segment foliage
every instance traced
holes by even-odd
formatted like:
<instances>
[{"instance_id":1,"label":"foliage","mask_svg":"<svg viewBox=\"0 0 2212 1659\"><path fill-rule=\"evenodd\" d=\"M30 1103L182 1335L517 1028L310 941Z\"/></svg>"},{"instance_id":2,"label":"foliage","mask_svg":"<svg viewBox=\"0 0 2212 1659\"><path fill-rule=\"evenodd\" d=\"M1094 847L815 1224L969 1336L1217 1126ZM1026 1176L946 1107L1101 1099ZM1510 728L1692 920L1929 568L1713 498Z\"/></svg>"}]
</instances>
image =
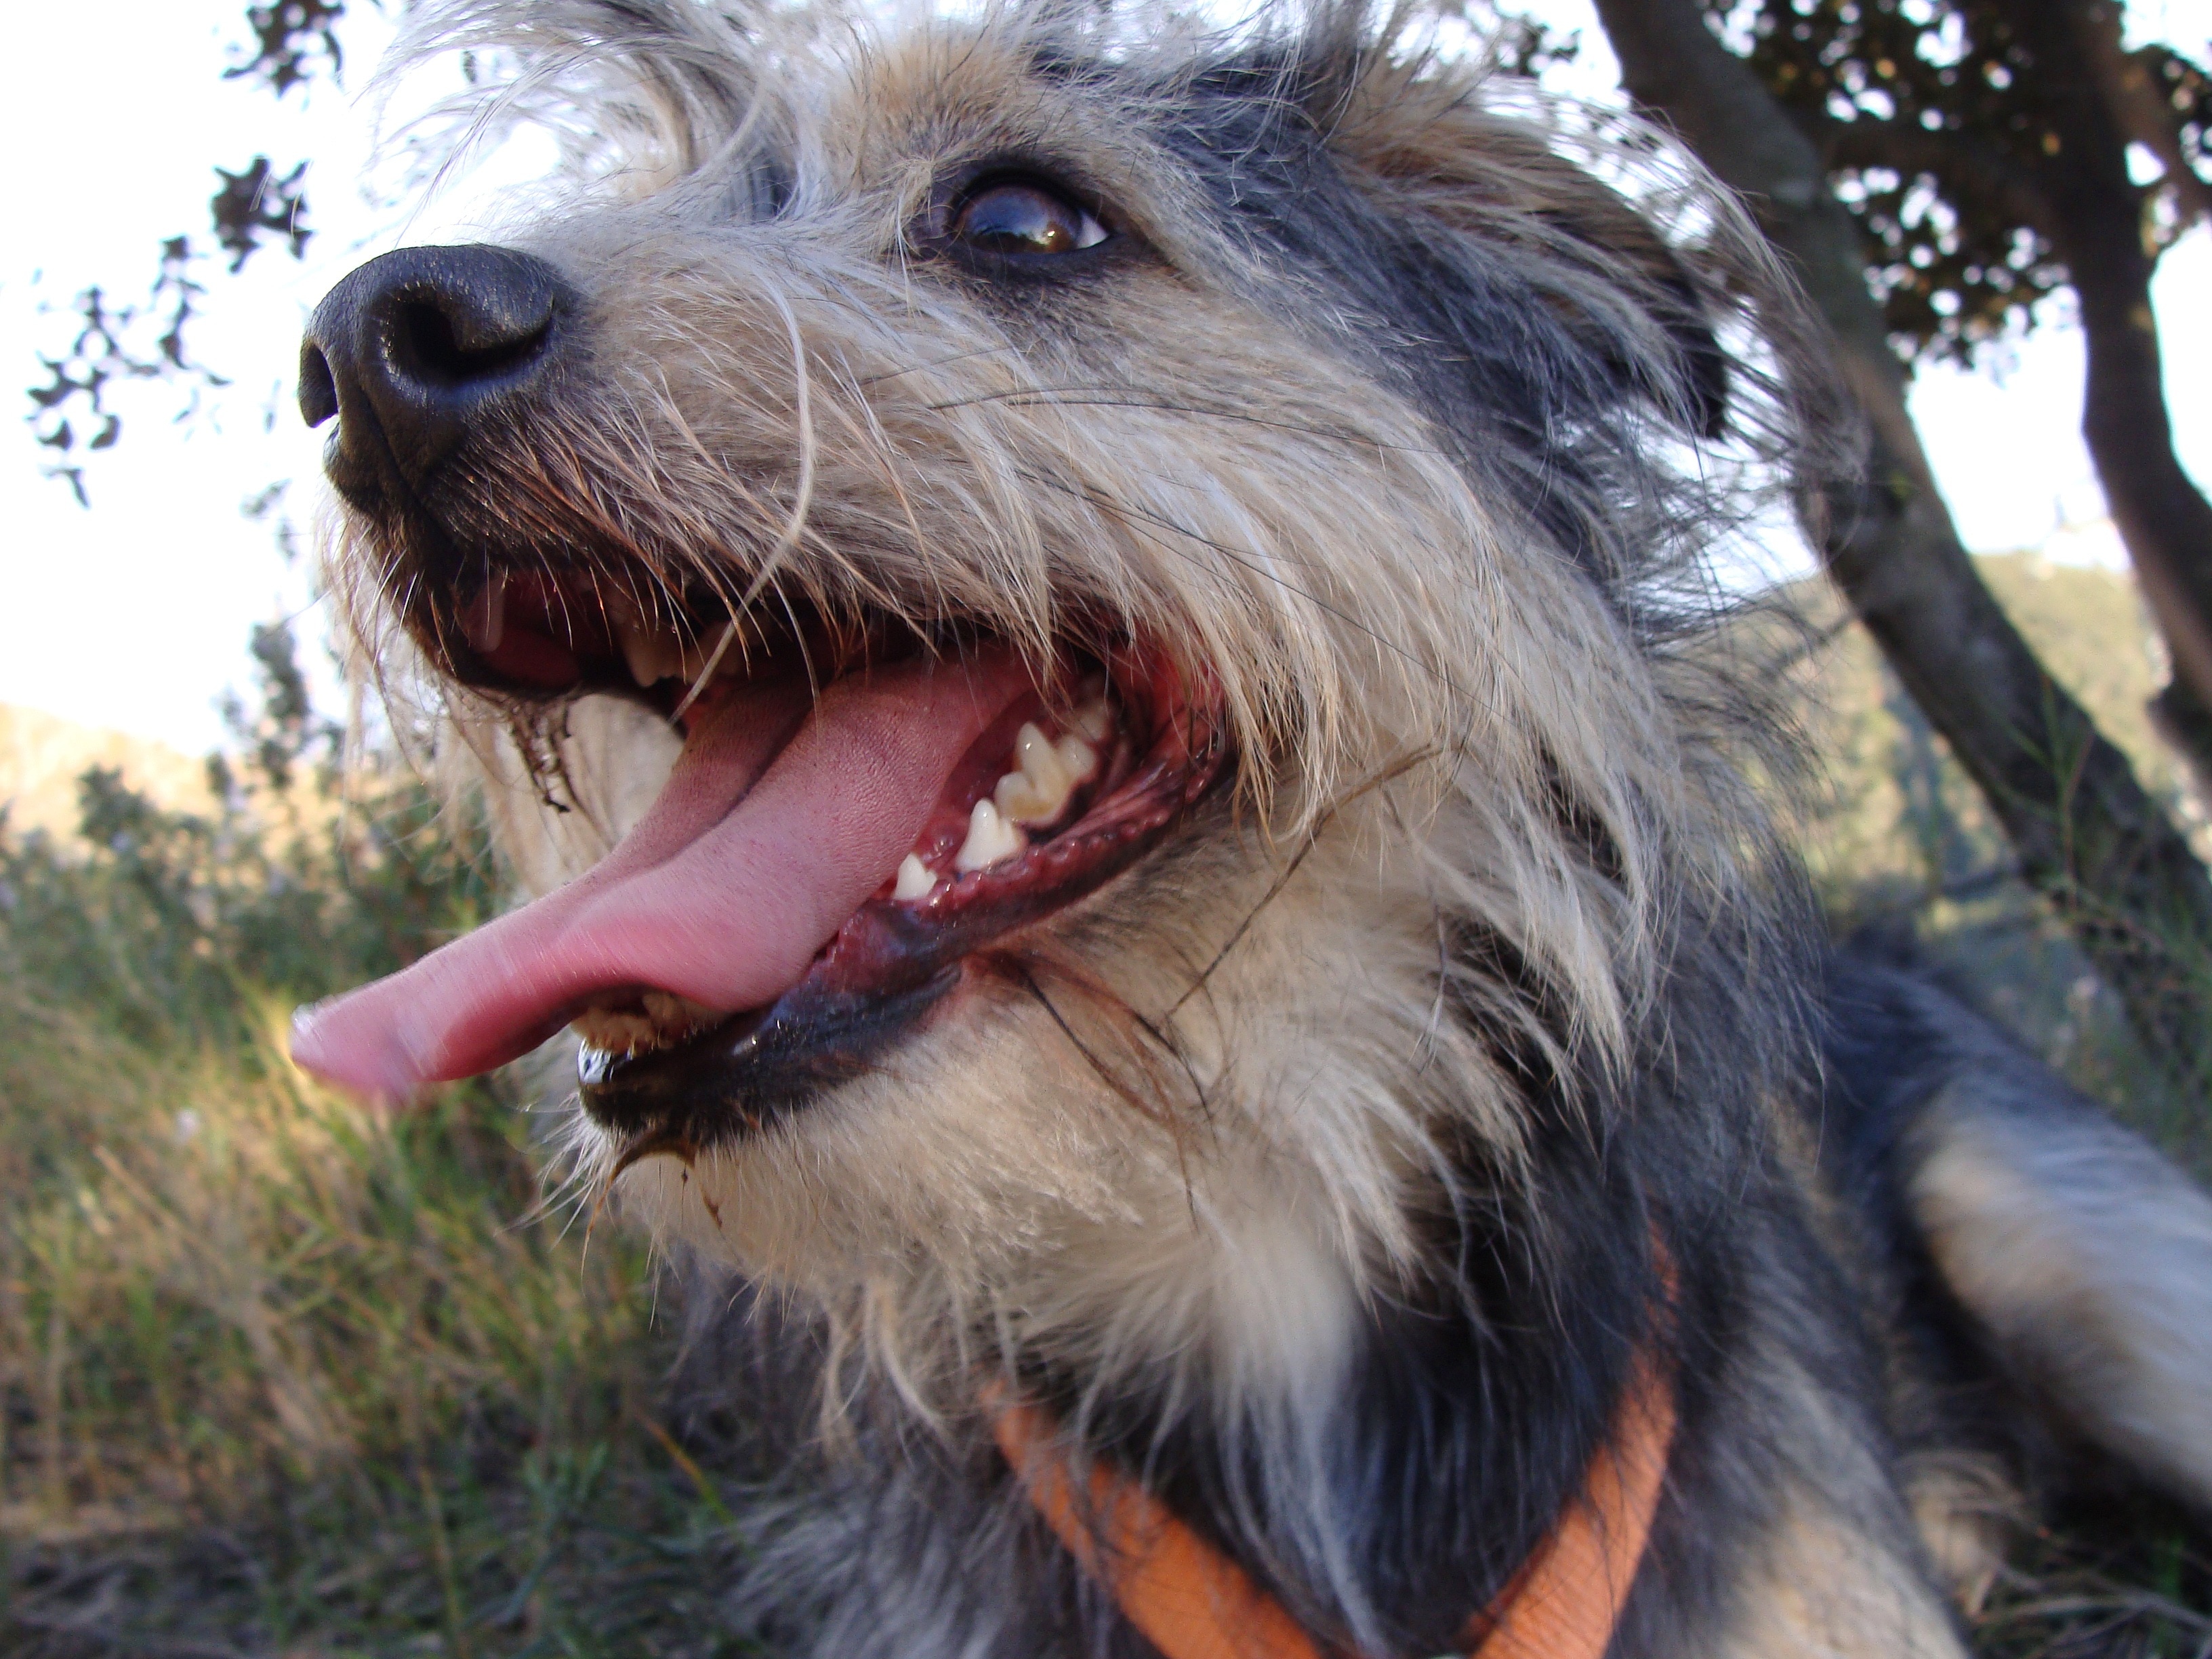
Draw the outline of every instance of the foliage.
<instances>
[{"instance_id":1,"label":"foliage","mask_svg":"<svg viewBox=\"0 0 2212 1659\"><path fill-rule=\"evenodd\" d=\"M304 225L305 198L302 181L308 163L301 161L280 178L266 155L256 155L246 169L235 173L218 167L216 171L222 184L210 204L217 242L231 258L229 273L236 275L265 235L281 237L296 259L302 257L312 232Z\"/></svg>"},{"instance_id":2,"label":"foliage","mask_svg":"<svg viewBox=\"0 0 2212 1659\"><path fill-rule=\"evenodd\" d=\"M212 814L169 810L125 787L116 771L94 767L79 781L80 826L93 854L84 859L40 836L0 839L0 969L76 1007L96 1009L118 1033L139 1044L226 1042L241 1039L258 999L275 993L307 1000L395 968L489 915L494 899L481 845L447 819L439 800L413 780L339 775L337 729L312 713L288 629L270 625L255 629L252 647L264 675L259 712L249 719L234 702L231 712L242 756L210 757ZM317 758L312 783L298 779L303 761Z\"/></svg>"},{"instance_id":3,"label":"foliage","mask_svg":"<svg viewBox=\"0 0 2212 1659\"><path fill-rule=\"evenodd\" d=\"M1909 354L1968 359L1979 343L2025 329L2035 303L2069 281L2052 174L2075 140L2083 96L2100 96L2097 64L2039 62L2014 0L1700 0L1737 42L1760 79L1822 148L1840 198L1866 235L1871 278L1892 331ZM2160 249L2203 212L2212 173L2212 80L2201 64L2163 45L2123 53L2118 40L2119 5L2106 4L2112 95L2124 123L2164 167L2156 183L2135 187L2146 240Z\"/></svg>"},{"instance_id":4,"label":"foliage","mask_svg":"<svg viewBox=\"0 0 2212 1659\"><path fill-rule=\"evenodd\" d=\"M1976 1650L1981 1659L2196 1659L2212 1645L2212 1559L2189 1541L2202 1532L2188 1516L2154 1499L2105 1495L2069 1507L2060 1529L2041 1530L2023 1543L2016 1563L2004 1570L1973 1620Z\"/></svg>"},{"instance_id":5,"label":"foliage","mask_svg":"<svg viewBox=\"0 0 2212 1659\"><path fill-rule=\"evenodd\" d=\"M28 389L35 441L53 454L46 475L67 481L82 505L88 505L80 450L92 453L112 447L121 435L122 418L107 400L112 384L133 380L180 380L191 386L195 404L198 386L220 387L226 380L186 358L184 332L206 289L195 276L190 238L179 236L163 242L158 273L144 301L118 306L98 284L82 290L71 304L82 323L68 349L57 357L39 357L47 381ZM149 344L143 337L155 329L161 331ZM88 422L89 433L80 433L78 421Z\"/></svg>"},{"instance_id":6,"label":"foliage","mask_svg":"<svg viewBox=\"0 0 2212 1659\"><path fill-rule=\"evenodd\" d=\"M82 323L66 351L39 359L46 380L28 388L34 441L51 453L46 476L67 482L81 505L89 506L85 459L117 443L124 423L107 395L116 383L153 380L177 384L185 392L180 420L197 411L201 392L229 384L222 375L188 355L185 333L208 290L204 277L207 260L227 255L228 274L237 275L257 251L272 241L301 259L310 240L303 160L281 173L267 155L255 155L241 169L212 168L219 182L209 202L209 231L217 252L207 252L185 233L162 240L157 271L145 299L119 304L101 284L86 288L70 303ZM335 77L343 64L335 28L345 12L344 0L276 0L275 4L248 7L246 19L256 44L226 71L226 78L252 78L281 96L319 73Z\"/></svg>"},{"instance_id":7,"label":"foliage","mask_svg":"<svg viewBox=\"0 0 2212 1659\"><path fill-rule=\"evenodd\" d=\"M75 1011L11 989L9 1023L32 1040L0 1065L0 1392L7 1414L0 1486L0 1648L21 1659L125 1652L495 1653L713 1654L736 1649L712 1602L734 1564L723 1500L655 1421L667 1341L652 1328L652 1283L641 1249L621 1236L580 1242L530 1214L537 1189L527 1119L481 1090L457 1091L408 1119L380 1126L289 1073L264 1004L258 1036L188 1054L117 1042Z\"/></svg>"},{"instance_id":8,"label":"foliage","mask_svg":"<svg viewBox=\"0 0 2212 1659\"><path fill-rule=\"evenodd\" d=\"M335 28L346 12L346 0L275 0L275 3L248 6L246 19L255 38L255 46L246 57L225 71L227 78L248 77L260 81L279 97L318 74L318 59L333 77L343 69L343 56Z\"/></svg>"},{"instance_id":9,"label":"foliage","mask_svg":"<svg viewBox=\"0 0 2212 1659\"><path fill-rule=\"evenodd\" d=\"M568 1654L709 1656L741 1650L713 1601L734 1566L727 1510L715 1485L656 1421L669 1338L653 1325L653 1279L641 1243L617 1230L591 1239L587 1216L540 1198L541 1149L510 1087L463 1086L397 1121L378 1122L297 1074L283 1054L283 1013L296 1002L399 966L484 916L493 894L476 830L407 775L339 772L336 729L312 710L284 629L255 635L264 684L254 710L234 709L233 751L214 758L216 811L178 811L94 768L81 780L81 836L0 836L0 1650L33 1659L134 1651Z\"/></svg>"},{"instance_id":10,"label":"foliage","mask_svg":"<svg viewBox=\"0 0 2212 1659\"><path fill-rule=\"evenodd\" d=\"M1500 3L1500 0L1431 0L1426 9L1434 18L1453 21L1467 31L1468 40L1481 42L1491 61L1503 72L1527 79L1539 79L1552 70L1573 64L1580 57L1580 31L1563 31L1541 20Z\"/></svg>"},{"instance_id":11,"label":"foliage","mask_svg":"<svg viewBox=\"0 0 2212 1659\"><path fill-rule=\"evenodd\" d=\"M1825 763L1821 786L1794 824L1826 910L1843 928L1914 927L1936 960L1959 974L2008 1024L2034 1037L2054 1065L2212 1180L2212 1126L2197 1096L2174 1083L2136 1044L2118 994L2095 972L2065 920L2018 878L2005 832L1941 738L1831 592L1821 586L1808 590L1805 605L1826 641L1801 668L1813 750ZM2212 844L2212 823L2185 768L2154 731L2144 705L2162 677L2156 636L2132 584L2122 574L2017 555L1978 559L1979 573L2052 672L2125 753L2144 786L2201 853Z\"/></svg>"}]
</instances>

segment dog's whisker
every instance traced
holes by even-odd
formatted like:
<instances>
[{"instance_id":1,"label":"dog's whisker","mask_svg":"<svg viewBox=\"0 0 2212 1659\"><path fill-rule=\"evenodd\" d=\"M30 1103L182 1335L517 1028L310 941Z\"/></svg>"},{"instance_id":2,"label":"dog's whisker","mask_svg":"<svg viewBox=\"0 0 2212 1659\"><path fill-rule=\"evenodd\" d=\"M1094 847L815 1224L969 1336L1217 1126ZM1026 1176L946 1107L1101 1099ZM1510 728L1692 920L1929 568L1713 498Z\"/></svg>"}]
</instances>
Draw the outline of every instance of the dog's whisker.
<instances>
[{"instance_id":1,"label":"dog's whisker","mask_svg":"<svg viewBox=\"0 0 2212 1659\"><path fill-rule=\"evenodd\" d=\"M1032 386L979 392L926 404L932 412L943 413L997 404L1018 409L1030 406L1071 409L1120 409L1185 416L1241 423L1363 448L1433 457L1444 454L1436 447L1378 441L1370 435L1165 398L1136 390L1113 388Z\"/></svg>"},{"instance_id":2,"label":"dog's whisker","mask_svg":"<svg viewBox=\"0 0 2212 1659\"><path fill-rule=\"evenodd\" d=\"M937 372L990 356L1010 356L1018 358L1018 349L1010 344L998 344L956 353L924 362L891 369L856 380L854 384L857 391L866 392L893 380L917 374Z\"/></svg>"}]
</instances>

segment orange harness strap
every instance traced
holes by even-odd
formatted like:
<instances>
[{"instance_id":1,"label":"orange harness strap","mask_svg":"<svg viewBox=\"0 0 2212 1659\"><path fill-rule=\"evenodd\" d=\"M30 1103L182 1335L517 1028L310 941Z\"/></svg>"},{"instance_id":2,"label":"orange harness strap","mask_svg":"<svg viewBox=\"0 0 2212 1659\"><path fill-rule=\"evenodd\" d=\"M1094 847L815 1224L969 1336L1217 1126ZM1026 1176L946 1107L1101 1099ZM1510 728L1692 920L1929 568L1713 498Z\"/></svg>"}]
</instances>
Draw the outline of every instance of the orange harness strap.
<instances>
[{"instance_id":1,"label":"orange harness strap","mask_svg":"<svg viewBox=\"0 0 2212 1659\"><path fill-rule=\"evenodd\" d=\"M1086 1571L1110 1589L1123 1613L1167 1659L1323 1659L1320 1649L1274 1600L1139 1486L1102 1465L1087 1469L1087 1502L1078 1504L1071 1466L1056 1444L1055 1425L1036 1406L1000 1404L995 1408L995 1438L1037 1510ZM1676 1418L1672 1389L1645 1356L1621 1401L1611 1438L1593 1458L1582 1488L1546 1540L1485 1614L1478 1615L1466 1639L1472 1659L1602 1659L1644 1552L1662 1486Z\"/></svg>"}]
</instances>

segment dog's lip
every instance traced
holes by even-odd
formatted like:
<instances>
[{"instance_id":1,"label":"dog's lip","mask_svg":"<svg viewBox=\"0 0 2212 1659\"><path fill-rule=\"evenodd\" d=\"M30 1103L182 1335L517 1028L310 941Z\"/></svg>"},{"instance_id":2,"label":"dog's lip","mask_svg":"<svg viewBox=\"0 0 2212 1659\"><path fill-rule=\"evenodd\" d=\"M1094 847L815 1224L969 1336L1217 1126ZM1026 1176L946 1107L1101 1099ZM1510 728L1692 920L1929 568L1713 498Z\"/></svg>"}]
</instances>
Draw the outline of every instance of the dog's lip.
<instances>
[{"instance_id":1,"label":"dog's lip","mask_svg":"<svg viewBox=\"0 0 2212 1659\"><path fill-rule=\"evenodd\" d=\"M586 1007L647 988L709 1008L776 1010L795 992L852 1001L902 994L997 936L1073 902L1133 861L1221 769L1222 748L1210 698L1177 694L1178 677L1157 656L1126 655L1115 678L1144 699L1146 752L1073 823L1010 862L941 879L921 903L893 896L895 868L951 795L975 793L975 776L989 777L1019 720L1042 707L1030 670L1012 650L986 643L951 660L921 659L847 677L811 698L802 680L720 686L695 713L683 760L647 817L587 876L448 946L392 978L305 1012L295 1024L294 1055L304 1067L366 1094L404 1097L420 1085L485 1071L528 1051Z\"/></svg>"}]
</instances>

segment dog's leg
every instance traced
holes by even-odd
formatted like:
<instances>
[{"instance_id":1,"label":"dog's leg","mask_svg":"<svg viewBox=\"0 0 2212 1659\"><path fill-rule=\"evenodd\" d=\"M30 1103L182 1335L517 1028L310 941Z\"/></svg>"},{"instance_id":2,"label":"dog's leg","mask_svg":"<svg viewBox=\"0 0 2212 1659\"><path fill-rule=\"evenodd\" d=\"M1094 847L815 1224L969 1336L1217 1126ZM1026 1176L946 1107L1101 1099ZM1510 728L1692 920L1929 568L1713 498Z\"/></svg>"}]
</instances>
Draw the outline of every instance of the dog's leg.
<instances>
[{"instance_id":1,"label":"dog's leg","mask_svg":"<svg viewBox=\"0 0 2212 1659\"><path fill-rule=\"evenodd\" d=\"M1787 1516L1771 1542L1771 1554L1761 1574L1747 1585L1743 1614L1722 1650L1723 1659L1965 1659L1954 1617L1917 1563L1874 1547L1863 1535L1814 1506Z\"/></svg>"},{"instance_id":2,"label":"dog's leg","mask_svg":"<svg viewBox=\"0 0 2212 1659\"><path fill-rule=\"evenodd\" d=\"M1928 1099L1909 1135L1908 1204L1946 1284L1985 1328L2003 1360L2070 1431L2123 1460L2151 1482L2212 1510L2212 1201L2144 1140L2111 1121L2046 1070L2014 1053L2002 1064L1964 1065Z\"/></svg>"},{"instance_id":3,"label":"dog's leg","mask_svg":"<svg viewBox=\"0 0 2212 1659\"><path fill-rule=\"evenodd\" d=\"M2212 1511L2212 1200L2145 1140L2118 1126L1984 1017L1910 970L1845 960L1834 977L1828 1132L1831 1176L1863 1182L1905 1250L1923 1252L1940 1288L1971 1314L1997 1368L2039 1407L2063 1440L2095 1447L2180 1498Z\"/></svg>"}]
</instances>

